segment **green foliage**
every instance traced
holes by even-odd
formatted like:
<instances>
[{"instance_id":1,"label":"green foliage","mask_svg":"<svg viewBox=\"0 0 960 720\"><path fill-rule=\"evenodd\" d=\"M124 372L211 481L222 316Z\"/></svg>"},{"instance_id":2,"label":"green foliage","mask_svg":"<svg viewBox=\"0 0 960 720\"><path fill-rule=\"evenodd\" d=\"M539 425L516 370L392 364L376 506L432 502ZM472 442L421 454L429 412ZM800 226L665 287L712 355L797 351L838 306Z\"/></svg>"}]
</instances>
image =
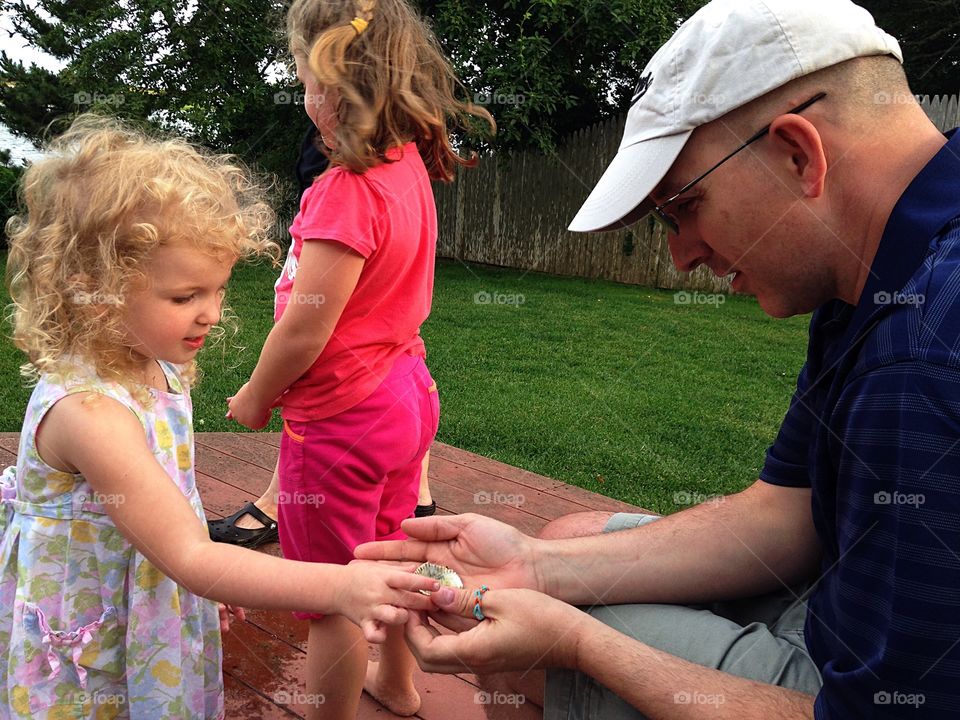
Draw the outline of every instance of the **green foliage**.
<instances>
[{"instance_id":1,"label":"green foliage","mask_svg":"<svg viewBox=\"0 0 960 720\"><path fill-rule=\"evenodd\" d=\"M9 151L2 151L0 155L0 200L0 231L3 235L3 244L5 248L6 242L5 226L10 217L17 212L17 190L19 181L23 171L22 167L10 165Z\"/></svg>"},{"instance_id":2,"label":"green foliage","mask_svg":"<svg viewBox=\"0 0 960 720\"><path fill-rule=\"evenodd\" d=\"M285 179L289 177L306 121L298 105L274 100L293 81L285 67L285 43L281 33L284 4L281 0L205 0L196 11L189 0L16 0L7 4L15 27L34 47L44 50L66 65L59 74L0 57L0 118L17 134L39 142L52 122L56 130L66 118L86 110L106 112L168 128L211 147L238 154ZM676 27L680 17L690 14L704 0L586 0L541 0L490 4L463 0L424 1L420 3L473 98L488 106L501 128L493 146L501 151L535 148L549 151L563 135L625 109L640 69Z\"/></svg>"},{"instance_id":3,"label":"green foliage","mask_svg":"<svg viewBox=\"0 0 960 720\"><path fill-rule=\"evenodd\" d=\"M704 4L705 0L514 0L501 3L472 2L465 0L419 0L420 10L433 20L434 29L473 99L488 108L500 126L494 148L508 152L530 148L549 152L563 136L627 109L642 68L682 21Z\"/></svg>"},{"instance_id":4,"label":"green foliage","mask_svg":"<svg viewBox=\"0 0 960 720\"><path fill-rule=\"evenodd\" d=\"M913 0L906 2L899 0L858 0L861 4L873 14L877 24L899 40L905 56L904 64L913 92L920 94L957 94L960 90L960 25L960 4L955 0Z\"/></svg>"},{"instance_id":5,"label":"green foliage","mask_svg":"<svg viewBox=\"0 0 960 720\"><path fill-rule=\"evenodd\" d=\"M178 133L218 151L238 154L247 161L286 180L290 177L307 121L299 107L289 101L275 101L276 94L292 87L293 79L286 67L286 44L281 32L284 4L279 0L206 0L198 5L188 0L19 0L8 4L14 26L33 45L65 64L58 74L0 56L0 117L14 133L40 143L49 129L57 132L73 115L87 111L108 113ZM285 188L288 200L293 188Z\"/></svg>"}]
</instances>

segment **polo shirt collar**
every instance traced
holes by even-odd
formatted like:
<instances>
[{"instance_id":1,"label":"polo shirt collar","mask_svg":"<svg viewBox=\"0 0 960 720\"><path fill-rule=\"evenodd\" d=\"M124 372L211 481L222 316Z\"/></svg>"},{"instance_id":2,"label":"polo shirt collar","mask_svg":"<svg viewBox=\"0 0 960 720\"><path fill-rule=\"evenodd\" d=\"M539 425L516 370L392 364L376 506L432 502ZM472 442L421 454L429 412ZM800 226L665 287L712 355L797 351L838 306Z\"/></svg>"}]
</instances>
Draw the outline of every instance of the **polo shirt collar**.
<instances>
[{"instance_id":1,"label":"polo shirt collar","mask_svg":"<svg viewBox=\"0 0 960 720\"><path fill-rule=\"evenodd\" d=\"M913 180L901 196L890 215L864 288L843 340L837 344L831 361L851 346L870 317L881 308L874 301L878 293L892 294L901 290L920 267L929 250L931 240L953 219L960 216L960 132L956 129L946 134L948 141Z\"/></svg>"}]
</instances>

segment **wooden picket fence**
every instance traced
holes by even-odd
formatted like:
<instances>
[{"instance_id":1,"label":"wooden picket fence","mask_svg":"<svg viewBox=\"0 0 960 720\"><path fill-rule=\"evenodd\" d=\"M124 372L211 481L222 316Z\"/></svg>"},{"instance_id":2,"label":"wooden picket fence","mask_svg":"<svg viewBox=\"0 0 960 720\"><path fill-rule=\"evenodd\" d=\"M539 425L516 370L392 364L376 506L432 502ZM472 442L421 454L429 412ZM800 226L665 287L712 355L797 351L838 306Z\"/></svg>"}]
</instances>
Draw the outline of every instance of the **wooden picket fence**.
<instances>
[{"instance_id":1,"label":"wooden picket fence","mask_svg":"<svg viewBox=\"0 0 960 720\"><path fill-rule=\"evenodd\" d=\"M686 275L674 267L664 233L647 218L626 230L596 234L571 233L566 228L617 151L626 117L620 115L573 134L552 157L522 152L501 164L491 157L483 158L479 167L460 172L455 183L435 186L440 226L437 255L459 260L560 275L603 279L658 288L714 293L730 291L727 278L715 278L705 267ZM960 104L957 96L921 97L921 105L941 131L960 125Z\"/></svg>"}]
</instances>

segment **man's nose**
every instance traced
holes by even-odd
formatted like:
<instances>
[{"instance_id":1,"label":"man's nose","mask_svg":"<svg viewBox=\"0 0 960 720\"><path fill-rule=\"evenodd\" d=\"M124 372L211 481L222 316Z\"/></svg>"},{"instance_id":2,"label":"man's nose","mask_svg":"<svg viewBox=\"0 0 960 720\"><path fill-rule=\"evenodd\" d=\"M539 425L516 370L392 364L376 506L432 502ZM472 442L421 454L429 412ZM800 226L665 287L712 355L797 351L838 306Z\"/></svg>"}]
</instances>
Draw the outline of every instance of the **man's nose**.
<instances>
[{"instance_id":1,"label":"man's nose","mask_svg":"<svg viewBox=\"0 0 960 720\"><path fill-rule=\"evenodd\" d=\"M692 229L681 228L680 234L668 233L668 243L673 261L678 270L682 272L691 272L704 263L710 253L709 248Z\"/></svg>"}]
</instances>

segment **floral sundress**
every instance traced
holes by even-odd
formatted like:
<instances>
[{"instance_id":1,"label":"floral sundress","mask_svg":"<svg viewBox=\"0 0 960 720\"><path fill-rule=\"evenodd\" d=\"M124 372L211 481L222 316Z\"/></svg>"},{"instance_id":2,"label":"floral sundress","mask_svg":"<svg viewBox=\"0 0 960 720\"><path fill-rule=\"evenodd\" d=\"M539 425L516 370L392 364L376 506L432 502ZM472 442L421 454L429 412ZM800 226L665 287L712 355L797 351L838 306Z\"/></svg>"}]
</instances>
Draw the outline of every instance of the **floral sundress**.
<instances>
[{"instance_id":1,"label":"floral sundress","mask_svg":"<svg viewBox=\"0 0 960 720\"><path fill-rule=\"evenodd\" d=\"M107 504L124 500L96 494L82 475L62 472L47 465L37 454L35 433L49 407L68 395L81 392L99 393L126 405L140 421L155 457L187 498L202 525L205 521L193 469L192 408L188 389L173 365L161 363L170 391L151 391L153 403L144 407L120 384L101 380L91 369L78 365L58 376L44 375L33 392L26 412L16 466L5 469L0 481L0 718L133 718L223 718L222 653L217 604L194 595L165 576L125 539L106 514Z\"/></svg>"}]
</instances>

